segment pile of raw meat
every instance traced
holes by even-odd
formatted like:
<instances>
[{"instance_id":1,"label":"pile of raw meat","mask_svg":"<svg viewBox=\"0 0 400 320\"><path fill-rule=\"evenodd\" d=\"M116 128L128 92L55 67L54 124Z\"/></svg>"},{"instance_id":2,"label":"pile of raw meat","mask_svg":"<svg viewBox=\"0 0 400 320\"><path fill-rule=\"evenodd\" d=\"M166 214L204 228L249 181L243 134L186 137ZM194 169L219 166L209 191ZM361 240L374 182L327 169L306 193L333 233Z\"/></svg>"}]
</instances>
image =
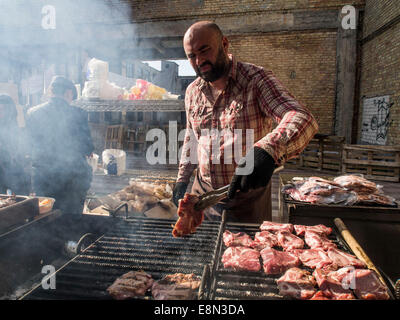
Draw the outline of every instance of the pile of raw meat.
<instances>
[{"instance_id":1,"label":"pile of raw meat","mask_svg":"<svg viewBox=\"0 0 400 320\"><path fill-rule=\"evenodd\" d=\"M365 263L353 256L337 248L336 244L329 239L332 229L323 225L309 226L277 223L264 221L260 227L260 231L255 234L254 239L244 232L233 233L226 229L223 235L223 240L226 247L222 257L223 267L238 271L262 271L269 275L281 275L276 281L280 294L286 297L305 300L322 300L377 299L389 299L386 286L382 284L374 271L367 269Z\"/></svg>"},{"instance_id":2,"label":"pile of raw meat","mask_svg":"<svg viewBox=\"0 0 400 320\"><path fill-rule=\"evenodd\" d=\"M288 195L294 200L303 202L307 202L315 204L330 204L353 205L371 205L371 204L383 206L398 206L395 198L385 195L382 190L382 187L358 175L343 175L330 180L325 179L318 177L298 178L283 187L282 192Z\"/></svg>"},{"instance_id":3,"label":"pile of raw meat","mask_svg":"<svg viewBox=\"0 0 400 320\"><path fill-rule=\"evenodd\" d=\"M193 300L197 298L197 294L201 281L200 277L199 277L194 274L187 274L179 273L167 275L157 282L151 276L142 270L140 271L131 271L117 278L112 285L107 288L107 292L116 300L122 300L134 298L144 298L149 289L154 300Z\"/></svg>"}]
</instances>

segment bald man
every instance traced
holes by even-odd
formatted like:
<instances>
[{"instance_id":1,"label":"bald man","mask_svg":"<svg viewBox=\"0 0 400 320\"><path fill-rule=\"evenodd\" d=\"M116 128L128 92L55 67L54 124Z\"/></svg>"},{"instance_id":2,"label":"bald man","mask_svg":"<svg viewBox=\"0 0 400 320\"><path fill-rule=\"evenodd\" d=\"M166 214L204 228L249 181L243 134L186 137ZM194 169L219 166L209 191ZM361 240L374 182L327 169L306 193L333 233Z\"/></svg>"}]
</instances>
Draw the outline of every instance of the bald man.
<instances>
[{"instance_id":1,"label":"bald man","mask_svg":"<svg viewBox=\"0 0 400 320\"><path fill-rule=\"evenodd\" d=\"M193 172L197 168L191 192L198 195L230 184L227 198L206 213L208 219L218 219L223 209L228 210L228 219L239 222L258 223L267 220L272 220L270 179L275 168L301 153L318 130L317 122L308 110L289 93L270 71L255 65L238 61L234 56L228 53L229 42L215 23L208 21L201 21L192 25L184 34L183 45L186 55L198 77L186 88L185 103L187 119L187 127L173 199L176 204L185 194ZM274 121L278 126L273 128Z\"/></svg>"}]
</instances>

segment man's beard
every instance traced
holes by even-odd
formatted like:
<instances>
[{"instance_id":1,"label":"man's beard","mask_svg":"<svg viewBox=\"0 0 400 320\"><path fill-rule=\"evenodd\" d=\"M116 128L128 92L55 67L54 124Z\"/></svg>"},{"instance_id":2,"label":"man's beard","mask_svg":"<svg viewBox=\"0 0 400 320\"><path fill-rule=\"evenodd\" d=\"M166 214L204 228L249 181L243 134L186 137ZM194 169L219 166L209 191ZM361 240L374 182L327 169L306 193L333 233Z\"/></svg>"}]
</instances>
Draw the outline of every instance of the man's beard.
<instances>
[{"instance_id":1,"label":"man's beard","mask_svg":"<svg viewBox=\"0 0 400 320\"><path fill-rule=\"evenodd\" d=\"M230 64L226 62L226 57L223 51L220 47L216 61L213 65L208 59L207 61L203 62L201 66L196 67L196 74L203 79L208 82L213 82L219 79L225 74L227 70L229 65ZM200 68L207 65L210 65L210 70L203 72L200 71Z\"/></svg>"}]
</instances>

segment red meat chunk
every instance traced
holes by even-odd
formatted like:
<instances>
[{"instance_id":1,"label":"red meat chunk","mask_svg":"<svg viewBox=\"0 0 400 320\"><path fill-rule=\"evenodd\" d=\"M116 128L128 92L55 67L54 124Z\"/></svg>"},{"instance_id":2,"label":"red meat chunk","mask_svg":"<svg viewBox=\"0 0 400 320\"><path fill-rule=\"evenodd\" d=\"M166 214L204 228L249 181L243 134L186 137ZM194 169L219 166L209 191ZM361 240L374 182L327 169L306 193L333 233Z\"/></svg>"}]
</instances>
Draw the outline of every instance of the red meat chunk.
<instances>
[{"instance_id":1,"label":"red meat chunk","mask_svg":"<svg viewBox=\"0 0 400 320\"><path fill-rule=\"evenodd\" d=\"M345 267L333 272L328 273L330 277L350 288L353 290L357 298L365 300L386 300L390 299L387 288L379 279L375 271L368 269L356 269L353 267Z\"/></svg>"},{"instance_id":2,"label":"red meat chunk","mask_svg":"<svg viewBox=\"0 0 400 320\"><path fill-rule=\"evenodd\" d=\"M225 268L231 268L236 271L240 270L255 271L259 271L261 268L259 257L260 257L260 252L257 250L245 247L228 247L225 251L222 257L222 262Z\"/></svg>"},{"instance_id":3,"label":"red meat chunk","mask_svg":"<svg viewBox=\"0 0 400 320\"><path fill-rule=\"evenodd\" d=\"M252 245L253 241L249 235L243 232L235 233L229 232L231 231L226 230L223 235L223 239L224 243L227 247L236 246L250 247Z\"/></svg>"},{"instance_id":4,"label":"red meat chunk","mask_svg":"<svg viewBox=\"0 0 400 320\"><path fill-rule=\"evenodd\" d=\"M292 233L293 231L293 226L294 225L290 224L277 223L269 221L264 221L260 227L261 230L264 231L275 232L282 231L286 231Z\"/></svg>"},{"instance_id":5,"label":"red meat chunk","mask_svg":"<svg viewBox=\"0 0 400 320\"><path fill-rule=\"evenodd\" d=\"M351 291L340 281L336 278L330 275L330 272L320 269L316 269L313 273L319 287L325 297L332 300L354 300L355 298Z\"/></svg>"},{"instance_id":6,"label":"red meat chunk","mask_svg":"<svg viewBox=\"0 0 400 320\"><path fill-rule=\"evenodd\" d=\"M279 231L277 234L278 245L282 247L284 251L289 251L295 249L302 249L304 246L304 241L300 238L298 237L293 234L286 231Z\"/></svg>"},{"instance_id":7,"label":"red meat chunk","mask_svg":"<svg viewBox=\"0 0 400 320\"><path fill-rule=\"evenodd\" d=\"M347 266L352 266L358 268L365 268L366 266L364 262L358 259L353 255L347 253L336 248L329 248L328 252L327 253L329 257L339 268Z\"/></svg>"},{"instance_id":8,"label":"red meat chunk","mask_svg":"<svg viewBox=\"0 0 400 320\"><path fill-rule=\"evenodd\" d=\"M200 200L197 196L192 194L186 193L183 199L179 200L179 204L177 213L179 218L176 223L172 232L174 237L181 237L195 232L198 226L200 226L204 218L204 214L203 211L198 211L194 209L194 205Z\"/></svg>"},{"instance_id":9,"label":"red meat chunk","mask_svg":"<svg viewBox=\"0 0 400 320\"><path fill-rule=\"evenodd\" d=\"M251 246L252 247L256 249L261 251L263 249L267 247L271 248L278 245L278 243L276 235L267 231L260 231L262 232L257 232L255 235L254 240Z\"/></svg>"},{"instance_id":10,"label":"red meat chunk","mask_svg":"<svg viewBox=\"0 0 400 320\"><path fill-rule=\"evenodd\" d=\"M300 260L304 266L314 269L316 268L321 269L337 270L338 266L333 264L333 261L329 257L325 251L321 249L296 249L291 251L291 253L295 254Z\"/></svg>"},{"instance_id":11,"label":"red meat chunk","mask_svg":"<svg viewBox=\"0 0 400 320\"><path fill-rule=\"evenodd\" d=\"M271 248L267 247L260 252L261 256L263 260L263 269L266 274L280 274L293 267L298 267L300 264L300 260L293 254L286 252L279 251Z\"/></svg>"},{"instance_id":12,"label":"red meat chunk","mask_svg":"<svg viewBox=\"0 0 400 320\"><path fill-rule=\"evenodd\" d=\"M308 271L297 268L289 268L282 277L277 280L278 289L280 294L284 296L289 296L298 299L305 300L309 299L314 296L316 290L315 288L316 282L314 278Z\"/></svg>"},{"instance_id":13,"label":"red meat chunk","mask_svg":"<svg viewBox=\"0 0 400 320\"><path fill-rule=\"evenodd\" d=\"M337 246L330 240L329 240L325 234L321 234L307 230L305 233L305 243L312 249L316 249L321 248L319 249L327 250L330 248L336 248Z\"/></svg>"},{"instance_id":14,"label":"red meat chunk","mask_svg":"<svg viewBox=\"0 0 400 320\"><path fill-rule=\"evenodd\" d=\"M324 225L320 224L320 225L309 226L301 225L294 225L294 229L297 235L299 236L303 236L307 230L310 231L317 233L322 233L328 235L330 235L332 231L332 228L328 227L327 227Z\"/></svg>"}]
</instances>

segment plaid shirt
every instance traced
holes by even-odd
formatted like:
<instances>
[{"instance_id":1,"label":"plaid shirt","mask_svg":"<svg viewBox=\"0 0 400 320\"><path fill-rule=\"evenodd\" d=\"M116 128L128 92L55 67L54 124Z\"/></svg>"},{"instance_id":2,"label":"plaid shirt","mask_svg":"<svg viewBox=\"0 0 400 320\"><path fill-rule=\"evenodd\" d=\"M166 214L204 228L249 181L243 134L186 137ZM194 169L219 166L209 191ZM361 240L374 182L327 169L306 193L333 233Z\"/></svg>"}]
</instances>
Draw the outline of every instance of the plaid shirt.
<instances>
[{"instance_id":1,"label":"plaid shirt","mask_svg":"<svg viewBox=\"0 0 400 320\"><path fill-rule=\"evenodd\" d=\"M236 167L241 157L253 146L261 147L273 157L277 165L282 165L288 160L300 154L318 130L318 125L311 113L292 96L275 77L272 72L251 64L239 62L233 56L229 55L232 63L227 86L214 102L208 83L199 77L189 85L186 91L185 102L187 121L186 132L179 167L177 182L188 182L196 166L203 180L208 183L215 189L230 183ZM250 144L251 139L246 139L246 134L254 134L254 143ZM278 124L273 130L274 121Z\"/></svg>"}]
</instances>

